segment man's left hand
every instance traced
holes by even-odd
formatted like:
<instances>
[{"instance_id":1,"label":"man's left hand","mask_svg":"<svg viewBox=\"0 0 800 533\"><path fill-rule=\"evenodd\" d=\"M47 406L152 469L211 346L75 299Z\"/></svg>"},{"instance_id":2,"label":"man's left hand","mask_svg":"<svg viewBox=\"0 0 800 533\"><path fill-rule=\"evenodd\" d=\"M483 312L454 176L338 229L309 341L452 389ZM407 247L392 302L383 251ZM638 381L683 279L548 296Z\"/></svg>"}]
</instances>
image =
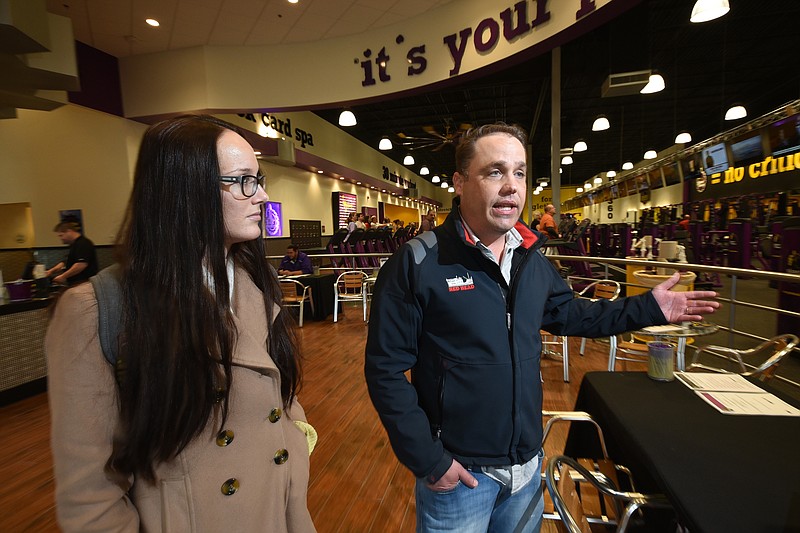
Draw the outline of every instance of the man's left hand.
<instances>
[{"instance_id":1,"label":"man's left hand","mask_svg":"<svg viewBox=\"0 0 800 533\"><path fill-rule=\"evenodd\" d=\"M669 290L680 281L680 272L675 272L670 278L653 288L652 292L662 312L669 322L674 323L686 321L702 321L703 315L712 313L720 307L720 302L705 300L707 298L715 298L719 295L713 291L675 291Z\"/></svg>"}]
</instances>

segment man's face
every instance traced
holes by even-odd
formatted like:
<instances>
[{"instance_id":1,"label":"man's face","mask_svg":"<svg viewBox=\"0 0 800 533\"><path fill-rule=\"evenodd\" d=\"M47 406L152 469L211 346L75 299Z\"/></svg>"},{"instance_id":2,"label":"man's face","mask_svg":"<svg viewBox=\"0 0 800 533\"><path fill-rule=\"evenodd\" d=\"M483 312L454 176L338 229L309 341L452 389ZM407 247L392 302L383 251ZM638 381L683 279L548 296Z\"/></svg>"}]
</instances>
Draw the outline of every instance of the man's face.
<instances>
[{"instance_id":1,"label":"man's face","mask_svg":"<svg viewBox=\"0 0 800 533\"><path fill-rule=\"evenodd\" d=\"M480 138L475 145L475 153L466 170L466 177L457 171L453 176L455 191L461 198L461 213L467 223L481 241L491 243L502 236L514 226L520 217L526 196L526 156L524 147L518 139L503 133L496 133Z\"/></svg>"},{"instance_id":2,"label":"man's face","mask_svg":"<svg viewBox=\"0 0 800 533\"><path fill-rule=\"evenodd\" d=\"M288 256L290 260L295 260L298 254L297 251L291 248L288 248L287 251L287 256Z\"/></svg>"},{"instance_id":3,"label":"man's face","mask_svg":"<svg viewBox=\"0 0 800 533\"><path fill-rule=\"evenodd\" d=\"M62 243L68 245L73 243L76 239L79 234L71 230L65 230L56 232L58 237Z\"/></svg>"}]
</instances>

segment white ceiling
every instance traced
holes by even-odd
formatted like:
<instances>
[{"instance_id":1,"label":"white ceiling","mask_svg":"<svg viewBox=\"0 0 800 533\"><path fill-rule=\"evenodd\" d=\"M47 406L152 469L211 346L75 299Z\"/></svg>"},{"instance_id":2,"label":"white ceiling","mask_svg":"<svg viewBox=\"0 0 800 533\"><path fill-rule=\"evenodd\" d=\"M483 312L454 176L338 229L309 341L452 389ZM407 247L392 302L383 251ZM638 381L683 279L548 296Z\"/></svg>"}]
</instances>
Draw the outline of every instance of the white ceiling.
<instances>
[{"instance_id":1,"label":"white ceiling","mask_svg":"<svg viewBox=\"0 0 800 533\"><path fill-rule=\"evenodd\" d=\"M355 34L403 21L448 3L453 0L300 0L296 5L284 0L47 0L48 12L72 18L75 39L117 57L121 57L205 45L269 45L304 42ZM146 17L160 21L160 27L154 28L145 23Z\"/></svg>"}]
</instances>

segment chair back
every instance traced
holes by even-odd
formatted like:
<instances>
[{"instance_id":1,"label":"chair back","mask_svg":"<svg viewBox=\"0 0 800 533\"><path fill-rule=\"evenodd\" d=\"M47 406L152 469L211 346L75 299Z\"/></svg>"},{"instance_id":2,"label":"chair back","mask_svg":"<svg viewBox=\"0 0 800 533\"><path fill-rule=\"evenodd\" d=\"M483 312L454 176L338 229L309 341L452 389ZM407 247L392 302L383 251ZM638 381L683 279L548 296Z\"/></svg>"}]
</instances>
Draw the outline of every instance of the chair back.
<instances>
[{"instance_id":1,"label":"chair back","mask_svg":"<svg viewBox=\"0 0 800 533\"><path fill-rule=\"evenodd\" d=\"M757 377L762 381L766 381L771 380L777 370L782 359L794 349L798 344L798 337L791 334L783 334L766 341L751 351L755 352L752 357L759 359L758 354L762 354L768 356L766 360L748 374Z\"/></svg>"},{"instance_id":2,"label":"chair back","mask_svg":"<svg viewBox=\"0 0 800 533\"><path fill-rule=\"evenodd\" d=\"M356 297L360 298L362 293L364 280L368 277L363 271L357 270L353 270L341 273L337 279L337 291L341 297Z\"/></svg>"},{"instance_id":3,"label":"chair back","mask_svg":"<svg viewBox=\"0 0 800 533\"><path fill-rule=\"evenodd\" d=\"M594 286L594 291L593 295L594 299L604 299L615 300L619 296L621 289L620 285L617 281L611 280L605 280L603 281L598 281Z\"/></svg>"},{"instance_id":4,"label":"chair back","mask_svg":"<svg viewBox=\"0 0 800 533\"><path fill-rule=\"evenodd\" d=\"M296 283L299 283L294 280L287 280L279 280L282 293L283 300L286 301L296 300L298 296Z\"/></svg>"}]
</instances>

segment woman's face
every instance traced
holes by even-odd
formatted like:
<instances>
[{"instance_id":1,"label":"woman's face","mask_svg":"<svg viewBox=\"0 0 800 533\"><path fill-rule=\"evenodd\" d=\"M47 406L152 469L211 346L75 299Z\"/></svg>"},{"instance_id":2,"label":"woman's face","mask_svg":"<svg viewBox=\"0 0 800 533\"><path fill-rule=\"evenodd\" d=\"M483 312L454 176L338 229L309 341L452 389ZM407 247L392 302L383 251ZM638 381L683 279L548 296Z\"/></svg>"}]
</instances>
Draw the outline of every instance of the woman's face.
<instances>
[{"instance_id":1,"label":"woman's face","mask_svg":"<svg viewBox=\"0 0 800 533\"><path fill-rule=\"evenodd\" d=\"M232 244L255 239L261 236L261 223L262 205L269 199L263 188L259 186L256 193L252 197L246 198L241 195L239 185L221 182L221 190L224 222L225 228L225 246L227 251ZM238 134L230 130L225 130L217 140L217 152L220 168L220 176L226 176L259 175L259 167L252 147Z\"/></svg>"}]
</instances>

